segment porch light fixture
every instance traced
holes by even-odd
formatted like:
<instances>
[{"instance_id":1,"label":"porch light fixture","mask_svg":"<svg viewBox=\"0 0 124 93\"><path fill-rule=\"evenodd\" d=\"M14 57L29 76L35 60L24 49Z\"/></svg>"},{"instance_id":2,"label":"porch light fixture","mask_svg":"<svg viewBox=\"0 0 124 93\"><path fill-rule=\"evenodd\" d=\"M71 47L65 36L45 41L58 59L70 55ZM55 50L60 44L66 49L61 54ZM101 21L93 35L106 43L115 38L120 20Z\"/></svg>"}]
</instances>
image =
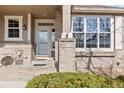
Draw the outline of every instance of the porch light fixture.
<instances>
[{"instance_id":1,"label":"porch light fixture","mask_svg":"<svg viewBox=\"0 0 124 93\"><path fill-rule=\"evenodd\" d=\"M22 27L23 30L26 30L27 28L28 27L24 24Z\"/></svg>"}]
</instances>

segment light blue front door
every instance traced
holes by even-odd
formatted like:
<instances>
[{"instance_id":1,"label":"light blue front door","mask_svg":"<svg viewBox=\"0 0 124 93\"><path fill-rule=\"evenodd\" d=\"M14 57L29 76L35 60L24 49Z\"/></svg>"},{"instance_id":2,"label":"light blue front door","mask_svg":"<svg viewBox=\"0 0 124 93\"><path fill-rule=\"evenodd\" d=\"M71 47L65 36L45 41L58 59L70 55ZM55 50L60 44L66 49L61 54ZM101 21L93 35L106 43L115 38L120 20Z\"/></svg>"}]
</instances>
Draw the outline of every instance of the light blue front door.
<instances>
[{"instance_id":1,"label":"light blue front door","mask_svg":"<svg viewBox=\"0 0 124 93\"><path fill-rule=\"evenodd\" d=\"M38 38L37 49L37 55L39 55L48 56L49 52L48 50L49 44L48 35L49 37L49 32L46 30L42 30L44 31L38 31L38 36L37 34Z\"/></svg>"}]
</instances>

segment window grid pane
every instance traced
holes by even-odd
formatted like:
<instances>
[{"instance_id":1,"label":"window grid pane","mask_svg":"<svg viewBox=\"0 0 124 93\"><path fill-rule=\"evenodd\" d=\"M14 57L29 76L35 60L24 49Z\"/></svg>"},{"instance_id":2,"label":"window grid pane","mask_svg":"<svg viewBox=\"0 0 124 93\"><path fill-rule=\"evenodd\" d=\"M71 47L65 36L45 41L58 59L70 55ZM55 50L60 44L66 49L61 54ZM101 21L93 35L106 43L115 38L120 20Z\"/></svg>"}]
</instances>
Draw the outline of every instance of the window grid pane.
<instances>
[{"instance_id":1,"label":"window grid pane","mask_svg":"<svg viewBox=\"0 0 124 93\"><path fill-rule=\"evenodd\" d=\"M72 18L73 22L73 32L83 32L84 30L84 18L82 17L74 17Z\"/></svg>"},{"instance_id":2,"label":"window grid pane","mask_svg":"<svg viewBox=\"0 0 124 93\"><path fill-rule=\"evenodd\" d=\"M8 19L8 37L13 38L19 38L19 19Z\"/></svg>"},{"instance_id":3,"label":"window grid pane","mask_svg":"<svg viewBox=\"0 0 124 93\"><path fill-rule=\"evenodd\" d=\"M100 43L99 44L100 48L110 48L110 37L111 39L110 33L100 33L99 40L100 38Z\"/></svg>"},{"instance_id":4,"label":"window grid pane","mask_svg":"<svg viewBox=\"0 0 124 93\"><path fill-rule=\"evenodd\" d=\"M111 24L110 17L100 17L100 32L110 32L111 26Z\"/></svg>"},{"instance_id":5,"label":"window grid pane","mask_svg":"<svg viewBox=\"0 0 124 93\"><path fill-rule=\"evenodd\" d=\"M9 29L9 31L8 36L12 38L18 38L19 36L19 29Z\"/></svg>"},{"instance_id":6,"label":"window grid pane","mask_svg":"<svg viewBox=\"0 0 124 93\"><path fill-rule=\"evenodd\" d=\"M9 19L8 22L8 26L11 27L19 27L19 20L17 19Z\"/></svg>"},{"instance_id":7,"label":"window grid pane","mask_svg":"<svg viewBox=\"0 0 124 93\"><path fill-rule=\"evenodd\" d=\"M97 48L97 33L93 34L95 33L87 33L86 36L86 47L89 48Z\"/></svg>"},{"instance_id":8,"label":"window grid pane","mask_svg":"<svg viewBox=\"0 0 124 93\"><path fill-rule=\"evenodd\" d=\"M76 47L80 48L84 48L84 33L73 33L73 35L76 40Z\"/></svg>"},{"instance_id":9,"label":"window grid pane","mask_svg":"<svg viewBox=\"0 0 124 93\"><path fill-rule=\"evenodd\" d=\"M90 16L86 18L86 28L87 32L97 32L97 17L91 16Z\"/></svg>"}]
</instances>

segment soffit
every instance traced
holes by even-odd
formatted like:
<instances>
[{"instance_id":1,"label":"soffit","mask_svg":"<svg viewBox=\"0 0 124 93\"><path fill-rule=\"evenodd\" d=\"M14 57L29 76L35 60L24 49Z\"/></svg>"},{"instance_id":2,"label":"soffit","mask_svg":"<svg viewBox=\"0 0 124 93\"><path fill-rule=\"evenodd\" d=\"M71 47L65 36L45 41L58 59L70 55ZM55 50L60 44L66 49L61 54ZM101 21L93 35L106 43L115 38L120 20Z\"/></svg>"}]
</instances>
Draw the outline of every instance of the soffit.
<instances>
[{"instance_id":1,"label":"soffit","mask_svg":"<svg viewBox=\"0 0 124 93\"><path fill-rule=\"evenodd\" d=\"M16 13L18 14L21 13L19 14L24 13L32 13L32 15L36 18L55 18L56 10L60 9L60 6L56 5L0 5L0 13L7 14L11 14L15 13L16 15Z\"/></svg>"}]
</instances>

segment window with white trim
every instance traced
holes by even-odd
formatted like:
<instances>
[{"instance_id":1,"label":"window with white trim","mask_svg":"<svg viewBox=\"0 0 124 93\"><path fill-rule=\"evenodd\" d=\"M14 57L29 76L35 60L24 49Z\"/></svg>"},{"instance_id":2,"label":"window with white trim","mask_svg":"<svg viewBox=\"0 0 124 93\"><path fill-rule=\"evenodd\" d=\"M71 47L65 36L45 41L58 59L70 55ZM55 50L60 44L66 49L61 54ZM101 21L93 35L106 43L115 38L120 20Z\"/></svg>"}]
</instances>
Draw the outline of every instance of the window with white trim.
<instances>
[{"instance_id":1,"label":"window with white trim","mask_svg":"<svg viewBox=\"0 0 124 93\"><path fill-rule=\"evenodd\" d=\"M22 16L5 16L5 41L22 41Z\"/></svg>"},{"instance_id":2,"label":"window with white trim","mask_svg":"<svg viewBox=\"0 0 124 93\"><path fill-rule=\"evenodd\" d=\"M113 50L113 45L114 43L113 44L114 37L113 39L114 34L112 33L114 33L113 28L114 24L114 20L112 16L72 16L72 31L73 35L76 40L76 48L91 48L95 50L95 49L100 50Z\"/></svg>"}]
</instances>

